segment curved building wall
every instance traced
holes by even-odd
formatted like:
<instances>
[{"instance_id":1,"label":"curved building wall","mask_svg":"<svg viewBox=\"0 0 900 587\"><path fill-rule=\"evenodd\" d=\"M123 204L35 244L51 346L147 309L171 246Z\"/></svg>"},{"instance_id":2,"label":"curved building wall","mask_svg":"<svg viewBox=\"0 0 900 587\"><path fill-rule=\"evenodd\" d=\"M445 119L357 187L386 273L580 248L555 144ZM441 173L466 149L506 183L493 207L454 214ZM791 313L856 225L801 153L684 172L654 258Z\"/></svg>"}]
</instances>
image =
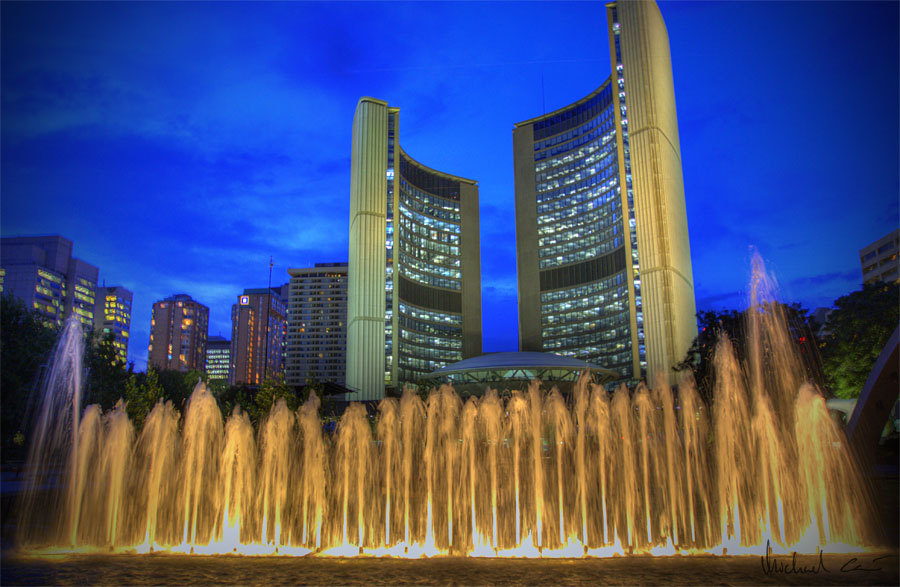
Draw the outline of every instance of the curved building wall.
<instances>
[{"instance_id":1,"label":"curved building wall","mask_svg":"<svg viewBox=\"0 0 900 587\"><path fill-rule=\"evenodd\" d=\"M616 5L609 5L611 50L614 75L589 96L556 111L515 125L513 133L516 195L516 225L519 301L520 350L553 352L593 362L620 373L623 378L640 379L662 373L672 378L671 366L681 360L696 334L694 301L685 208L667 38L657 7L651 2L627 2L624 11L628 23L619 23ZM621 46L625 29L632 31L627 45ZM640 86L640 91L630 92L631 85Z\"/></svg>"},{"instance_id":2,"label":"curved building wall","mask_svg":"<svg viewBox=\"0 0 900 587\"><path fill-rule=\"evenodd\" d=\"M629 286L630 241L624 220L628 215L622 196L613 86L608 81L586 98L547 115L517 125L514 133L516 180L517 243L519 251L520 329L523 351L546 351L593 362L628 376L634 368L635 331Z\"/></svg>"},{"instance_id":3,"label":"curved building wall","mask_svg":"<svg viewBox=\"0 0 900 587\"><path fill-rule=\"evenodd\" d=\"M399 110L382 103L386 116L383 132L377 141L386 147L372 160L361 163L360 172L372 177L371 185L376 186L375 176L383 178L379 200L369 210L355 214L377 217L379 210L384 223L370 226L372 245L362 245L359 239L354 240L354 208L351 202L350 285L348 315L347 387L359 392L349 399L377 399L384 396L385 387L399 388L406 384L414 384L431 372L446 365L481 353L480 261L477 182L430 169L408 156L399 146ZM363 321L380 328L380 338L358 326L352 342L353 323ZM380 247L383 254L380 259L358 250L362 246ZM360 305L363 298L369 303L381 305L365 316ZM357 160L366 160L365 154L357 152L354 132L353 171L357 170ZM371 351L381 348L380 364ZM366 371L365 377L350 374Z\"/></svg>"}]
</instances>

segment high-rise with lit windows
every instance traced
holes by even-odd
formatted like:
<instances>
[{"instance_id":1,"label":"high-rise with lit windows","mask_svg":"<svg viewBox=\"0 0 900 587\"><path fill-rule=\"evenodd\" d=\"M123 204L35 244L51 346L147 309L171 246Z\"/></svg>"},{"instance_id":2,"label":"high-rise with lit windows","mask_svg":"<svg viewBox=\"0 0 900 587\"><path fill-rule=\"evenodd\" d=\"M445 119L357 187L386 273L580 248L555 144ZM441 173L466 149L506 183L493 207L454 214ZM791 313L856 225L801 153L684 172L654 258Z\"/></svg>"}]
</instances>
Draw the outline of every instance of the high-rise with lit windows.
<instances>
[{"instance_id":1,"label":"high-rise with lit windows","mask_svg":"<svg viewBox=\"0 0 900 587\"><path fill-rule=\"evenodd\" d=\"M0 291L9 293L23 300L27 306L37 311L46 325L59 327L68 316L75 314L87 332L94 327L94 314L97 291L98 268L72 256L73 242L60 236L33 236L29 237L4 237L0 243L0 263L2 275Z\"/></svg>"},{"instance_id":2,"label":"high-rise with lit windows","mask_svg":"<svg viewBox=\"0 0 900 587\"><path fill-rule=\"evenodd\" d=\"M160 370L169 369L185 372L189 370L201 371L205 369L209 313L209 308L185 294L177 294L154 303L151 324L148 365Z\"/></svg>"},{"instance_id":3,"label":"high-rise with lit windows","mask_svg":"<svg viewBox=\"0 0 900 587\"><path fill-rule=\"evenodd\" d=\"M206 364L206 372L208 377L208 381L221 381L228 382L230 378L231 356L231 342L223 337L216 335L212 335L207 337Z\"/></svg>"},{"instance_id":4,"label":"high-rise with lit windows","mask_svg":"<svg viewBox=\"0 0 900 587\"><path fill-rule=\"evenodd\" d=\"M607 5L612 76L586 97L548 114L516 124L513 131L520 346L522 351L545 351L580 358L616 371L625 379L655 379L659 374L674 381L673 366L682 360L696 334L695 303L674 92L667 31L658 7L654 2L622 1Z\"/></svg>"},{"instance_id":5,"label":"high-rise with lit windows","mask_svg":"<svg viewBox=\"0 0 900 587\"><path fill-rule=\"evenodd\" d=\"M374 400L383 397L387 388L399 389L448 364L482 353L478 196L478 182L431 169L411 158L399 145L399 109L375 98L360 98L354 117L351 158L351 175L346 387L354 391L347 399Z\"/></svg>"},{"instance_id":6,"label":"high-rise with lit windows","mask_svg":"<svg viewBox=\"0 0 900 587\"><path fill-rule=\"evenodd\" d=\"M122 364L126 364L129 339L133 293L121 286L103 286L98 288L94 312L94 332L102 338L112 333L112 340L118 359Z\"/></svg>"},{"instance_id":7,"label":"high-rise with lit windows","mask_svg":"<svg viewBox=\"0 0 900 587\"><path fill-rule=\"evenodd\" d=\"M232 307L231 384L259 385L268 377L275 377L283 374L284 333L286 325L286 307L279 294L280 288L256 288L244 290Z\"/></svg>"},{"instance_id":8,"label":"high-rise with lit windows","mask_svg":"<svg viewBox=\"0 0 900 587\"><path fill-rule=\"evenodd\" d=\"M316 263L314 267L287 269L290 276L288 306L288 319L285 360L285 383L296 386L302 386L314 381L322 383L329 382L345 385L348 263Z\"/></svg>"}]
</instances>

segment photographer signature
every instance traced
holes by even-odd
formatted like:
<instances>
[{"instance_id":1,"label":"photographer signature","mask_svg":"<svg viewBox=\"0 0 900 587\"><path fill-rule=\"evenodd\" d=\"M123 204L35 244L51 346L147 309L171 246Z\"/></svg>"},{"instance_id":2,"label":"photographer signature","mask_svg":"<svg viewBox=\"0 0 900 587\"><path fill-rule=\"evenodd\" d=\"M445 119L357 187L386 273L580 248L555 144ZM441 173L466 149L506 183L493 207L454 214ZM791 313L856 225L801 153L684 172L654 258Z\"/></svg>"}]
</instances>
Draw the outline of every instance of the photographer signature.
<instances>
[{"instance_id":1,"label":"photographer signature","mask_svg":"<svg viewBox=\"0 0 900 587\"><path fill-rule=\"evenodd\" d=\"M763 573L769 575L778 573L783 574L817 574L821 572L828 573L833 572L826 567L824 559L824 552L820 549L817 563L809 565L797 564L797 553L793 552L788 560L782 560L770 555L770 541L766 542L766 554L760 557ZM853 557L844 562L839 568L841 573L854 572L876 572L882 570L882 566L876 566L877 562L892 556L893 555L883 555L866 562L861 562L857 557Z\"/></svg>"}]
</instances>

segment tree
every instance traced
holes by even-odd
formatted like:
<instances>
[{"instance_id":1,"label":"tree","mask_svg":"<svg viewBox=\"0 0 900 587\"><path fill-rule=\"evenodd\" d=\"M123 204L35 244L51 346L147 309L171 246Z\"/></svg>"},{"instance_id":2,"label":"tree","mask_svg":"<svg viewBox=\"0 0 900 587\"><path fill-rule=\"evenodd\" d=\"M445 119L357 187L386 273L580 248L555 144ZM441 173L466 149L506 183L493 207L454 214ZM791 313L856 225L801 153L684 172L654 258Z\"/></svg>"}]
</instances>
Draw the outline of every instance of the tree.
<instances>
[{"instance_id":1,"label":"tree","mask_svg":"<svg viewBox=\"0 0 900 587\"><path fill-rule=\"evenodd\" d=\"M89 341L85 356L85 362L88 369L88 374L86 388L86 404L99 404L104 411L113 408L118 400L126 398L126 386L131 373L120 360L115 345L115 335L110 332Z\"/></svg>"},{"instance_id":2,"label":"tree","mask_svg":"<svg viewBox=\"0 0 900 587\"><path fill-rule=\"evenodd\" d=\"M163 397L167 400L172 402L175 407L183 411L195 387L200 380L206 381L207 376L204 372L197 370L191 370L184 372L171 369L166 369L158 372L159 383L163 390Z\"/></svg>"},{"instance_id":3,"label":"tree","mask_svg":"<svg viewBox=\"0 0 900 587\"><path fill-rule=\"evenodd\" d=\"M136 431L141 430L145 418L157 403L164 398L164 390L159 381L158 374L155 369L151 368L145 373L132 373L126 383L125 398L127 402L127 413L134 425Z\"/></svg>"},{"instance_id":4,"label":"tree","mask_svg":"<svg viewBox=\"0 0 900 587\"><path fill-rule=\"evenodd\" d=\"M674 367L675 372L691 371L697 384L698 392L707 404L711 404L715 379L714 364L715 350L720 337L724 335L731 341L738 362L744 362L747 357L747 323L749 310L739 311L731 309L719 312L711 310L697 312L698 326L698 335L694 340L684 359ZM763 306L761 311L769 313L782 313L791 339L797 343L798 355L805 369L804 379L817 383L821 380L820 373L821 369L815 347L812 343L812 334L816 329L816 325L806 309L798 303L786 304L776 302L776 304Z\"/></svg>"},{"instance_id":5,"label":"tree","mask_svg":"<svg viewBox=\"0 0 900 587\"><path fill-rule=\"evenodd\" d=\"M57 328L45 326L41 316L35 311L26 307L24 303L7 292L3 294L0 303L0 375L0 420L2 427L2 445L6 448L18 445L12 441L21 432L27 439L29 432L28 410L30 398L40 382L41 367L47 363L58 334Z\"/></svg>"},{"instance_id":6,"label":"tree","mask_svg":"<svg viewBox=\"0 0 900 587\"><path fill-rule=\"evenodd\" d=\"M293 387L285 384L283 375L279 375L267 377L260 386L248 411L253 422L258 423L266 417L271 409L278 399L284 398L287 404L288 409L292 411L296 410L299 404L299 398Z\"/></svg>"},{"instance_id":7,"label":"tree","mask_svg":"<svg viewBox=\"0 0 900 587\"><path fill-rule=\"evenodd\" d=\"M253 406L252 395L249 388L246 384L242 383L238 385L229 385L223 380L215 380L211 383L210 390L216 398L224 419L227 419L232 413L235 407L240 407L242 411L247 412L249 415Z\"/></svg>"},{"instance_id":8,"label":"tree","mask_svg":"<svg viewBox=\"0 0 900 587\"><path fill-rule=\"evenodd\" d=\"M820 346L826 382L835 394L843 398L853 398L858 397L867 378L884 346L900 321L900 286L896 283L881 282L864 286L861 290L835 300L835 307L827 321L828 334Z\"/></svg>"}]
</instances>

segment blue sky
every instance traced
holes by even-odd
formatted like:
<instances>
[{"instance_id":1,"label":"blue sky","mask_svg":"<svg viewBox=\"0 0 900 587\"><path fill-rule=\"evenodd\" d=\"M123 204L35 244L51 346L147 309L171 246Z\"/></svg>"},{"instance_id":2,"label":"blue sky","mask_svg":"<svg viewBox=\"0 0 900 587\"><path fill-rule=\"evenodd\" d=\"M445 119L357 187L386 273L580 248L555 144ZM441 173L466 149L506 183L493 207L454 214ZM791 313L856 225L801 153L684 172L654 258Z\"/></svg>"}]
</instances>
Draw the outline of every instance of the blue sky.
<instances>
[{"instance_id":1,"label":"blue sky","mask_svg":"<svg viewBox=\"0 0 900 587\"><path fill-rule=\"evenodd\" d=\"M210 333L230 337L230 308L244 288L266 286L270 254L274 259L273 285L288 281L287 268L348 259L350 125L358 97L372 95L401 108L400 143L411 156L431 167L480 181L484 351L516 350L517 342L512 125L582 98L604 82L610 70L604 3L431 3L1 3L0 67L0 231L2 235L61 234L75 242L75 255L100 267L100 280L135 292L130 356L139 370L145 369L152 302L175 293L187 293L210 307ZM900 226L898 7L897 2L660 2L671 44L697 305L702 310L745 306L752 246L759 250L781 286L781 298L815 308L860 287L859 249Z\"/></svg>"}]
</instances>

